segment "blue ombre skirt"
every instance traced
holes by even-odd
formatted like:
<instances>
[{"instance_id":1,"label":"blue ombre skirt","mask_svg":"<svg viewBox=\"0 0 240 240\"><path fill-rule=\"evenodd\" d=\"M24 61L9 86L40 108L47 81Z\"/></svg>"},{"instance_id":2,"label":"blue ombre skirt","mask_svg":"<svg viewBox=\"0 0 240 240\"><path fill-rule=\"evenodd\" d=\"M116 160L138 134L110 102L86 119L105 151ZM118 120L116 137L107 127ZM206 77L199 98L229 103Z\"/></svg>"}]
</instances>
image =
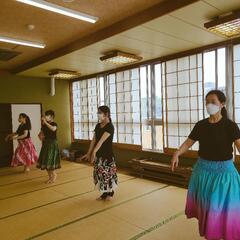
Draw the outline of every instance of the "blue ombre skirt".
<instances>
[{"instance_id":1,"label":"blue ombre skirt","mask_svg":"<svg viewBox=\"0 0 240 240\"><path fill-rule=\"evenodd\" d=\"M199 222L199 234L209 240L217 240L221 239L228 240L240 240L240 176L234 165L232 160L224 161L208 161L200 158L193 168L193 172L190 180L187 198L185 213L188 218L197 218Z\"/></svg>"}]
</instances>

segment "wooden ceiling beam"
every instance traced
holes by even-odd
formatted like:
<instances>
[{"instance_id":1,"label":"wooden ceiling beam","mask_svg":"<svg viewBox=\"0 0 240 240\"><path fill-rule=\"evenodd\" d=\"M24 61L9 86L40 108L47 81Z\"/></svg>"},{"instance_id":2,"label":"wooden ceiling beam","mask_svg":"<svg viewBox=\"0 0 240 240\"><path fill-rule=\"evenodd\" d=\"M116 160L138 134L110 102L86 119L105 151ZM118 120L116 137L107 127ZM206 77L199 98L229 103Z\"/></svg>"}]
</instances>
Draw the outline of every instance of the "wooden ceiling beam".
<instances>
[{"instance_id":1,"label":"wooden ceiling beam","mask_svg":"<svg viewBox=\"0 0 240 240\"><path fill-rule=\"evenodd\" d=\"M140 25L145 23L154 19L170 13L176 10L191 4L200 0L166 0L155 5L138 13L120 21L100 30L90 34L75 41L63 47L30 61L23 64L10 71L15 74L22 72L34 67L65 55L88 46L120 33Z\"/></svg>"}]
</instances>

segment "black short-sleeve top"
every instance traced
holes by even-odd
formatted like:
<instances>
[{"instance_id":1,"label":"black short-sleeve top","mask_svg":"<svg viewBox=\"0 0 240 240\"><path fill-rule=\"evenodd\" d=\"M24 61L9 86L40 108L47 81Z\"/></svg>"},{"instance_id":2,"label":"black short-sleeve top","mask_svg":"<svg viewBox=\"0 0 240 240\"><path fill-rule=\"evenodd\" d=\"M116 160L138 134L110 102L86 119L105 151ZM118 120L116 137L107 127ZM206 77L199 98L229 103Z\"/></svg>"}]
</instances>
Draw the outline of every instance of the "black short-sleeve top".
<instances>
[{"instance_id":1,"label":"black short-sleeve top","mask_svg":"<svg viewBox=\"0 0 240 240\"><path fill-rule=\"evenodd\" d=\"M113 156L113 149L112 145L114 133L114 127L112 123L110 122L103 127L101 127L100 123L97 124L94 131L95 131L96 141L96 145L101 138L105 132L109 133L110 135L105 141L100 148L96 154L97 157L110 158L114 157Z\"/></svg>"},{"instance_id":2,"label":"black short-sleeve top","mask_svg":"<svg viewBox=\"0 0 240 240\"><path fill-rule=\"evenodd\" d=\"M210 123L208 118L197 122L189 136L189 138L195 141L199 141L199 149L198 153L201 158L208 160L218 161L222 161L229 160L233 158L233 144L235 140L240 139L240 131L238 125L234 122L229 119L223 118L217 123Z\"/></svg>"},{"instance_id":3,"label":"black short-sleeve top","mask_svg":"<svg viewBox=\"0 0 240 240\"><path fill-rule=\"evenodd\" d=\"M25 131L28 131L27 137L23 138L25 139L30 138L30 128L26 125L28 124L20 124L16 132L18 136L19 136L23 135Z\"/></svg>"},{"instance_id":4,"label":"black short-sleeve top","mask_svg":"<svg viewBox=\"0 0 240 240\"><path fill-rule=\"evenodd\" d=\"M57 130L55 131L50 130L45 124L43 124L41 129L44 135L45 140L49 140L48 139L52 140L56 140L57 138ZM48 122L50 125L55 126L57 127L57 123L53 122Z\"/></svg>"}]
</instances>

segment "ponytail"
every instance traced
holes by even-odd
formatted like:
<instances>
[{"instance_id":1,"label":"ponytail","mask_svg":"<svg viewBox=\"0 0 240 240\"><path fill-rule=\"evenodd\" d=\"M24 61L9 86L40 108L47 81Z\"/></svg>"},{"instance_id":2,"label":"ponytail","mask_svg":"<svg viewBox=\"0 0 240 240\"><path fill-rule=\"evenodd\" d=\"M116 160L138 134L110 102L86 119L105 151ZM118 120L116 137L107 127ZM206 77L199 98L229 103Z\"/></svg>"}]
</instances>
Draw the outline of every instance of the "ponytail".
<instances>
[{"instance_id":1,"label":"ponytail","mask_svg":"<svg viewBox=\"0 0 240 240\"><path fill-rule=\"evenodd\" d=\"M18 116L25 118L26 122L27 123L25 123L28 129L31 130L32 126L31 125L31 121L28 115L24 113L20 113L20 115Z\"/></svg>"},{"instance_id":2,"label":"ponytail","mask_svg":"<svg viewBox=\"0 0 240 240\"><path fill-rule=\"evenodd\" d=\"M228 119L228 114L226 108L227 107L223 107L221 110L221 114L224 119Z\"/></svg>"}]
</instances>

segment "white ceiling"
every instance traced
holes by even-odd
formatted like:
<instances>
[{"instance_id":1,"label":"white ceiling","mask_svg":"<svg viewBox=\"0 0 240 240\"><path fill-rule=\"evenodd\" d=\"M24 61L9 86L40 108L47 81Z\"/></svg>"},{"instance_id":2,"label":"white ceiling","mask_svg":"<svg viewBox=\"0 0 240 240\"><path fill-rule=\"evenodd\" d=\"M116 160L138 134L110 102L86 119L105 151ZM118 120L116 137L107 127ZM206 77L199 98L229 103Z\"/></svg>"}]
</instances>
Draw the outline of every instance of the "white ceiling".
<instances>
[{"instance_id":1,"label":"white ceiling","mask_svg":"<svg viewBox=\"0 0 240 240\"><path fill-rule=\"evenodd\" d=\"M144 24L122 33L109 38L87 47L71 53L28 70L21 73L22 75L31 76L47 76L49 70L58 68L63 69L80 71L82 75L86 75L112 69L120 66L103 63L98 58L105 52L116 49L133 53L138 54L143 57L143 61L195 48L214 43L226 40L226 38L219 36L207 31L204 27L204 23L209 21L213 18L222 14L233 10L240 9L240 0L202 0L200 1L161 17Z\"/></svg>"}]
</instances>

